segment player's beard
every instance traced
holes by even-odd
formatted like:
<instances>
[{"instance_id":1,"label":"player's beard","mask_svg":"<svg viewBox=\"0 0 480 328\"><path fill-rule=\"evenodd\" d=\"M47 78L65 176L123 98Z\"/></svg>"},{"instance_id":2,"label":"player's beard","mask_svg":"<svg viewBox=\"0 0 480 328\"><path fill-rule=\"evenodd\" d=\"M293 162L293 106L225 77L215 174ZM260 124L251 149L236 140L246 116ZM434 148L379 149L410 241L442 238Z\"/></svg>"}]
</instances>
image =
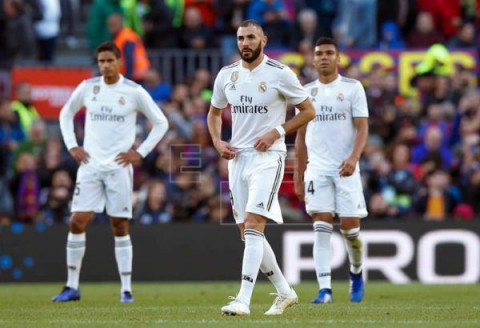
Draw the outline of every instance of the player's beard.
<instances>
[{"instance_id":1,"label":"player's beard","mask_svg":"<svg viewBox=\"0 0 480 328\"><path fill-rule=\"evenodd\" d=\"M257 48L252 50L250 49L252 52L250 56L244 56L242 52L243 49L239 49L239 54L242 60L248 63L250 63L254 61L259 57L262 50L262 49L261 45L262 41L260 41Z\"/></svg>"}]
</instances>

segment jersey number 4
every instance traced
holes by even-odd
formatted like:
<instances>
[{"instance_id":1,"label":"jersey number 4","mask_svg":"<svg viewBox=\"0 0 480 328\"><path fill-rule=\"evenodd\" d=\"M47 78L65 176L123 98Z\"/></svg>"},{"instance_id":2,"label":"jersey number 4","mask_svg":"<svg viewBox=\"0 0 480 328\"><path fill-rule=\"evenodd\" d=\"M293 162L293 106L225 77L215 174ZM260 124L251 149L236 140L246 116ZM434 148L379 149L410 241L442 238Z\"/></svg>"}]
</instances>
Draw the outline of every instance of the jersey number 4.
<instances>
[{"instance_id":1,"label":"jersey number 4","mask_svg":"<svg viewBox=\"0 0 480 328\"><path fill-rule=\"evenodd\" d=\"M311 181L308 183L307 192L312 194L313 195L315 191L313 181Z\"/></svg>"}]
</instances>

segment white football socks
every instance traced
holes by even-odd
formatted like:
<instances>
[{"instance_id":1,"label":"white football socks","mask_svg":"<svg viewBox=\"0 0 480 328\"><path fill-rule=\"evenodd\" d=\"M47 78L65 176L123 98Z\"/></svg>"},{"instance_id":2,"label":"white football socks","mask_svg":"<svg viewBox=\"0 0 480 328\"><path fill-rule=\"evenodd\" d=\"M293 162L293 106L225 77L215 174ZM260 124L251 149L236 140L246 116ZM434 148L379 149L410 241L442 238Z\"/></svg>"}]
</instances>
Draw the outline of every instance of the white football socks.
<instances>
[{"instance_id":1,"label":"white football socks","mask_svg":"<svg viewBox=\"0 0 480 328\"><path fill-rule=\"evenodd\" d=\"M253 290L263 256L264 234L253 229L245 229L244 233L245 237L245 245L243 258L241 287L237 297L241 301L249 306Z\"/></svg>"},{"instance_id":2,"label":"white football socks","mask_svg":"<svg viewBox=\"0 0 480 328\"><path fill-rule=\"evenodd\" d=\"M331 255L331 246L330 242L333 229L332 224L322 221L315 221L313 225L315 238L313 248L313 254L317 279L319 285L319 289L327 288L331 290L331 269L330 265Z\"/></svg>"},{"instance_id":3,"label":"white football socks","mask_svg":"<svg viewBox=\"0 0 480 328\"><path fill-rule=\"evenodd\" d=\"M68 272L68 276L66 286L75 289L79 289L79 280L82 262L85 253L86 247L86 233L77 234L69 233L67 238L66 255L67 266Z\"/></svg>"},{"instance_id":4,"label":"white football socks","mask_svg":"<svg viewBox=\"0 0 480 328\"><path fill-rule=\"evenodd\" d=\"M270 281L275 287L278 294L287 295L291 293L291 288L281 271L276 260L274 252L266 238L264 238L263 245L263 256L260 267L260 271L265 274Z\"/></svg>"},{"instance_id":5,"label":"white football socks","mask_svg":"<svg viewBox=\"0 0 480 328\"><path fill-rule=\"evenodd\" d=\"M120 277L121 283L121 293L126 291L130 292L132 291L131 286L132 267L133 253L133 249L130 237L129 235L125 235L127 236L115 237L115 256Z\"/></svg>"},{"instance_id":6,"label":"white football socks","mask_svg":"<svg viewBox=\"0 0 480 328\"><path fill-rule=\"evenodd\" d=\"M340 230L344 238L345 243L349 258L350 266L350 271L355 274L362 272L362 264L363 246L359 235L360 227L347 230Z\"/></svg>"}]
</instances>

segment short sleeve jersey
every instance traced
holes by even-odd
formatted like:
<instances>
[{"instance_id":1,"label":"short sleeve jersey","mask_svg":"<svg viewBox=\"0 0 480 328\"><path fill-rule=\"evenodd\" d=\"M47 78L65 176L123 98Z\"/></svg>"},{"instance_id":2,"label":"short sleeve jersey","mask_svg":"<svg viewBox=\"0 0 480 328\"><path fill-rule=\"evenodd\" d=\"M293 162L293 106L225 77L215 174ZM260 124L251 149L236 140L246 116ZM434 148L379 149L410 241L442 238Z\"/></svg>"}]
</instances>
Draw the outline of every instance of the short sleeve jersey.
<instances>
[{"instance_id":1,"label":"short sleeve jersey","mask_svg":"<svg viewBox=\"0 0 480 328\"><path fill-rule=\"evenodd\" d=\"M138 84L121 76L120 80L112 85L106 84L101 77L93 78L82 82L76 89L62 110L60 117L60 123L65 144L70 149L77 146L72 120L74 114L84 107L86 108L85 127L85 133L83 146L86 152L90 155L89 164L99 170L105 171L121 167L115 161L115 157L122 152L128 151L134 143L136 132L136 119L137 111L141 111L153 123L166 122L166 118L147 92ZM144 142L137 150L144 157L157 143L149 144Z\"/></svg>"},{"instance_id":2,"label":"short sleeve jersey","mask_svg":"<svg viewBox=\"0 0 480 328\"><path fill-rule=\"evenodd\" d=\"M251 71L243 67L240 61L225 67L219 72L216 78L211 103L214 107L222 109L230 105L232 117L232 137L229 143L238 150L253 148L256 141L259 137L275 127L284 123L288 104L296 105L307 99L308 95L296 76L290 68L264 55L263 62ZM286 151L284 138L280 138L271 146L270 150Z\"/></svg>"},{"instance_id":3,"label":"short sleeve jersey","mask_svg":"<svg viewBox=\"0 0 480 328\"><path fill-rule=\"evenodd\" d=\"M308 167L313 169L321 174L335 176L339 174L338 168L340 164L350 156L353 149L356 132L353 119L357 117L368 117L368 107L364 88L359 81L341 76L339 75L337 79L327 84L323 84L318 79L304 86L310 95L315 109L316 115L314 119L308 123L306 131L306 143L308 154ZM358 163L356 170L359 170Z\"/></svg>"}]
</instances>

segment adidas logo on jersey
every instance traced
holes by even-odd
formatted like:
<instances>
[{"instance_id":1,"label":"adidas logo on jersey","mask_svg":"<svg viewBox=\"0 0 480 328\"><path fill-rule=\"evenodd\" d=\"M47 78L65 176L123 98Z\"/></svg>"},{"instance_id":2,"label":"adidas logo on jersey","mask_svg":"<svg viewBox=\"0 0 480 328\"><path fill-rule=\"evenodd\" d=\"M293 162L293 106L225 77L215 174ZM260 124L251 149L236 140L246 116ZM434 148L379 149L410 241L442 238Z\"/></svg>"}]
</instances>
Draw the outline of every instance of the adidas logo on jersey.
<instances>
[{"instance_id":1,"label":"adidas logo on jersey","mask_svg":"<svg viewBox=\"0 0 480 328\"><path fill-rule=\"evenodd\" d=\"M230 88L230 90L236 90L235 84L232 84Z\"/></svg>"},{"instance_id":2,"label":"adidas logo on jersey","mask_svg":"<svg viewBox=\"0 0 480 328\"><path fill-rule=\"evenodd\" d=\"M260 203L255 206L258 208L265 209L264 206L263 202Z\"/></svg>"}]
</instances>

